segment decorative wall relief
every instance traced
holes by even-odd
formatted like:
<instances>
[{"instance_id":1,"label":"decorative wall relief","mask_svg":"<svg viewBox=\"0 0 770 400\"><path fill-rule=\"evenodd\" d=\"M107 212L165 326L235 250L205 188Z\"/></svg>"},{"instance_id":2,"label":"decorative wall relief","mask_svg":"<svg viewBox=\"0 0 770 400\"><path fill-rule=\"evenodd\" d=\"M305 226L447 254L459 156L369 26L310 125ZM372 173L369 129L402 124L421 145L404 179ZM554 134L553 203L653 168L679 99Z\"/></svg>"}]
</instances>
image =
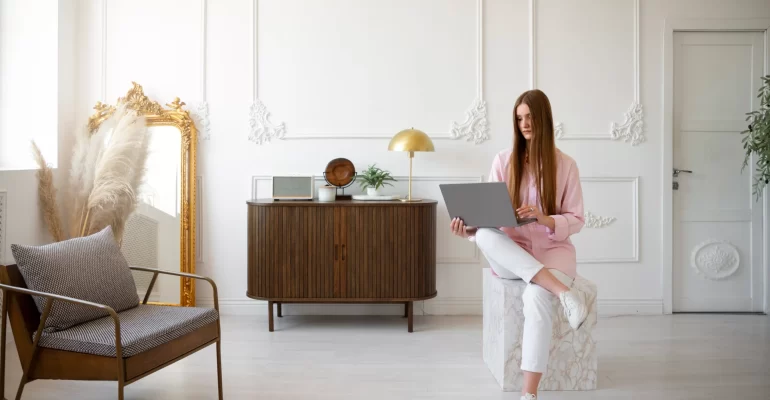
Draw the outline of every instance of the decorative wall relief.
<instances>
[{"instance_id":1,"label":"decorative wall relief","mask_svg":"<svg viewBox=\"0 0 770 400\"><path fill-rule=\"evenodd\" d=\"M255 99L250 108L250 120L249 118L250 129L249 140L259 145L268 143L273 139L283 139L286 133L285 125L282 121L279 125L275 125L269 121L270 114L260 99Z\"/></svg>"},{"instance_id":2,"label":"decorative wall relief","mask_svg":"<svg viewBox=\"0 0 770 400\"><path fill-rule=\"evenodd\" d=\"M456 139L465 137L467 141L472 141L477 144L489 139L488 135L489 129L486 117L486 103L481 99L476 99L466 113L466 120L460 124L456 122L451 122L450 136Z\"/></svg>"},{"instance_id":3,"label":"decorative wall relief","mask_svg":"<svg viewBox=\"0 0 770 400\"><path fill-rule=\"evenodd\" d=\"M705 278L712 280L720 280L728 278L737 272L740 264L740 256L736 247L726 241L710 239L694 247L691 256L691 266L697 273Z\"/></svg>"},{"instance_id":4,"label":"decorative wall relief","mask_svg":"<svg viewBox=\"0 0 770 400\"><path fill-rule=\"evenodd\" d=\"M612 124L611 133L612 140L617 140L621 139L626 142L630 142L634 147L645 140L643 129L643 114L642 105L635 101L624 115L625 119L623 123L619 125L615 123Z\"/></svg>"},{"instance_id":5,"label":"decorative wall relief","mask_svg":"<svg viewBox=\"0 0 770 400\"><path fill-rule=\"evenodd\" d=\"M193 115L194 120L198 126L198 133L199 131L198 140L210 140L210 127L209 114L208 103L205 101L201 101L197 106Z\"/></svg>"},{"instance_id":6,"label":"decorative wall relief","mask_svg":"<svg viewBox=\"0 0 770 400\"><path fill-rule=\"evenodd\" d=\"M601 228L605 227L609 225L617 219L614 217L604 217L595 215L589 211L584 212L585 224L585 228Z\"/></svg>"},{"instance_id":7,"label":"decorative wall relief","mask_svg":"<svg viewBox=\"0 0 770 400\"><path fill-rule=\"evenodd\" d=\"M563 123L559 122L555 122L554 125L554 132L556 139L560 139L564 137L564 132Z\"/></svg>"}]
</instances>

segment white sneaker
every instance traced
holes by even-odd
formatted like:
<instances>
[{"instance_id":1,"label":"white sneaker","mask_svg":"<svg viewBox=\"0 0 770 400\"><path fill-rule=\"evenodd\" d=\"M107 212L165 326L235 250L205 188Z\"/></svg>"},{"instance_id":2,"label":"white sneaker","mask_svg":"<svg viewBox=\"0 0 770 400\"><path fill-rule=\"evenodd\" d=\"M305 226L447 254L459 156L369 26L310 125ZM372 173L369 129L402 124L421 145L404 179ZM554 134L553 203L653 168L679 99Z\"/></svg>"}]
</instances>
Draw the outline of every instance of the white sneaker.
<instances>
[{"instance_id":1,"label":"white sneaker","mask_svg":"<svg viewBox=\"0 0 770 400\"><path fill-rule=\"evenodd\" d=\"M537 398L537 396L529 393L526 394L520 397L520 400L536 400Z\"/></svg>"},{"instance_id":2,"label":"white sneaker","mask_svg":"<svg viewBox=\"0 0 770 400\"><path fill-rule=\"evenodd\" d=\"M587 317L588 313L588 309L585 303L583 294L575 288L571 288L571 289L560 294L559 298L564 310L564 312L572 328L576 330L580 328Z\"/></svg>"}]
</instances>

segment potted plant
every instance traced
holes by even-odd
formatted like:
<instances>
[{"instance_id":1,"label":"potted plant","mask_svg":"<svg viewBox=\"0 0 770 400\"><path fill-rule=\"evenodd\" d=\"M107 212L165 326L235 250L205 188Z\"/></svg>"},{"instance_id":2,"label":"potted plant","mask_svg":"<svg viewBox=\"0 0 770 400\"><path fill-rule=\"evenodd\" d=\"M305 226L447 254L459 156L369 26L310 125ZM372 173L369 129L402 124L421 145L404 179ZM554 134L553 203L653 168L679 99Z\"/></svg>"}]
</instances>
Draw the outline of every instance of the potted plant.
<instances>
[{"instance_id":1,"label":"potted plant","mask_svg":"<svg viewBox=\"0 0 770 400\"><path fill-rule=\"evenodd\" d=\"M754 194L758 201L764 188L770 180L770 75L761 78L764 85L759 89L760 106L758 110L748 113L746 119L749 123L748 129L740 133L747 134L742 140L745 151L745 158L743 163L742 172L748 165L753 152L757 157L755 165L757 174L754 180L753 185Z\"/></svg>"},{"instance_id":2,"label":"potted plant","mask_svg":"<svg viewBox=\"0 0 770 400\"><path fill-rule=\"evenodd\" d=\"M381 169L375 165L371 165L358 176L360 180L360 186L367 191L367 195L372 196L376 196L380 194L380 189L385 185L393 186L389 181L396 181L390 174L390 172Z\"/></svg>"}]
</instances>

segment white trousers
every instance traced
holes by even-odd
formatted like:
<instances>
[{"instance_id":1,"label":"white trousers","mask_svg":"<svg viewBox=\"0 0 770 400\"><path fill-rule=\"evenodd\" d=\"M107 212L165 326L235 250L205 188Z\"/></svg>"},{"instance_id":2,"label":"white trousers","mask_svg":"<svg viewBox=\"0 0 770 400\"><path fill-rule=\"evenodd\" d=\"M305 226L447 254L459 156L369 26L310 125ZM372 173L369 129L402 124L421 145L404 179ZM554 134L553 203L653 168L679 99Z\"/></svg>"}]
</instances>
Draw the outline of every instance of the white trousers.
<instances>
[{"instance_id":1,"label":"white trousers","mask_svg":"<svg viewBox=\"0 0 770 400\"><path fill-rule=\"evenodd\" d=\"M475 239L476 244L489 262L492 269L502 279L522 279L528 284L523 294L523 311L525 319L523 330L521 370L540 373L546 373L552 333L553 316L551 302L555 295L538 285L531 283L532 278L545 266L522 248L502 231L495 229L482 228L477 231ZM549 268L550 272L558 279L569 288L572 284L573 279L559 270Z\"/></svg>"}]
</instances>

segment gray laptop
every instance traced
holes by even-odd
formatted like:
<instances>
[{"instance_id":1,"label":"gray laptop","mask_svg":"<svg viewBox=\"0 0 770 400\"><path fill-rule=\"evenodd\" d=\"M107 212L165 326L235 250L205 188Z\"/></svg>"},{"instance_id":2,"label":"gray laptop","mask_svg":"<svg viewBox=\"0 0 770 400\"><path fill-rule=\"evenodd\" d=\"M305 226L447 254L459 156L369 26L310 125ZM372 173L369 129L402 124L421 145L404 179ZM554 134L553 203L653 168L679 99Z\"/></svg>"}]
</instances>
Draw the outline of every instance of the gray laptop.
<instances>
[{"instance_id":1,"label":"gray laptop","mask_svg":"<svg viewBox=\"0 0 770 400\"><path fill-rule=\"evenodd\" d=\"M517 219L514 209L509 196L505 182L485 182L479 183L439 184L439 186L451 220L456 217L461 218L466 226L481 228L516 227L525 225L536 221L536 218Z\"/></svg>"}]
</instances>

